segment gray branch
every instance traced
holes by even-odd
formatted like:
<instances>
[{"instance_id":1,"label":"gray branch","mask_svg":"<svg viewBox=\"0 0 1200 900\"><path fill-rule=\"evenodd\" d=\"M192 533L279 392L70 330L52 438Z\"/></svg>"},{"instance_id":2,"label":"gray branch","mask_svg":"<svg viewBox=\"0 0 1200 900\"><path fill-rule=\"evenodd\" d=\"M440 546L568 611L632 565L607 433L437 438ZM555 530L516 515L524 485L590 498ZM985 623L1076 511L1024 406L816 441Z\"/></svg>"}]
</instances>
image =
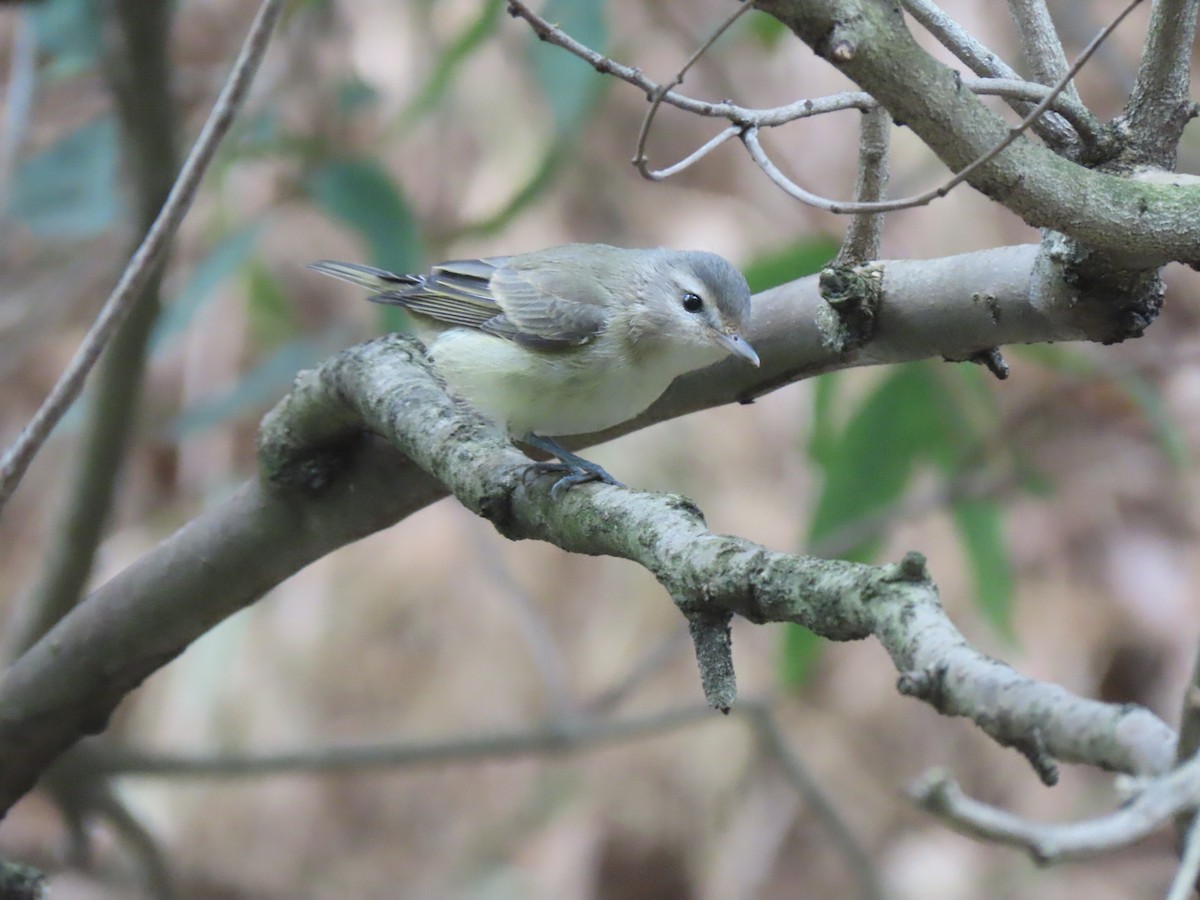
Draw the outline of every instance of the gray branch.
<instances>
[{"instance_id":1,"label":"gray branch","mask_svg":"<svg viewBox=\"0 0 1200 900\"><path fill-rule=\"evenodd\" d=\"M1196 104L1190 100L1190 69L1200 0L1154 0L1143 54L1126 115L1136 161L1173 171L1178 143L1186 123L1196 115Z\"/></svg>"},{"instance_id":2,"label":"gray branch","mask_svg":"<svg viewBox=\"0 0 1200 900\"><path fill-rule=\"evenodd\" d=\"M971 648L946 617L919 561L875 567L774 553L747 541L710 534L696 508L681 497L604 487L578 488L554 503L543 480L526 482L528 460L476 415L448 397L408 340L393 335L347 351L299 378L295 389L263 423L259 475L224 504L201 515L83 601L0 678L0 809L12 805L54 757L84 734L99 731L122 697L216 623L259 597L270 587L335 548L396 522L453 489L459 500L513 538L548 540L570 551L632 558L652 571L689 616L717 620L732 612L756 622L792 620L836 641L876 636L892 656L908 690L947 714L971 716L999 742L1021 748L1047 772L1047 759L1088 762L1123 771L1158 772L1169 767L1174 746L1172 730L1145 710L1078 699L1060 688L1031 681ZM751 396L811 374L842 367L933 357L964 357L982 348L1016 342L1100 338L1112 328L1111 310L1063 286L1053 264L1034 246L1017 246L938 260L877 263L884 298L873 341L850 352L832 349L815 277L758 295L750 337L764 358L761 378L721 365L680 379L645 415L610 433L579 438L576 446L701 408Z\"/></svg>"},{"instance_id":3,"label":"gray branch","mask_svg":"<svg viewBox=\"0 0 1200 900\"><path fill-rule=\"evenodd\" d=\"M1020 81L1020 76L1000 57L985 46L931 0L904 0L903 5L906 11L943 45L968 66L976 75L988 78ZM1060 102L1071 107L1075 112L1071 123L1082 138L1092 144L1096 141L1099 124L1093 115L1082 105L1077 96L1070 98L1060 96ZM1044 117L1032 125L1035 131L1053 147L1065 147L1074 143L1074 135L1053 117ZM1029 112L1030 104L1010 97L1011 107L1023 116Z\"/></svg>"},{"instance_id":4,"label":"gray branch","mask_svg":"<svg viewBox=\"0 0 1200 900\"><path fill-rule=\"evenodd\" d=\"M1174 770L1140 782L1134 796L1113 813L1084 821L1061 824L1042 824L1033 822L966 796L949 776L941 772L931 773L910 789L910 793L919 805L959 831L980 839L1023 848L1039 863L1059 862L1090 857L1132 844L1160 828L1180 811L1194 809L1200 801L1200 760L1194 759Z\"/></svg>"},{"instance_id":5,"label":"gray branch","mask_svg":"<svg viewBox=\"0 0 1200 900\"><path fill-rule=\"evenodd\" d=\"M1034 80L1047 85L1055 84L1068 72L1069 64L1048 9L1044 0L1009 0L1008 5L1017 27L1024 54L1034 74ZM1071 82L1063 91L1069 101L1081 102L1075 86Z\"/></svg>"},{"instance_id":6,"label":"gray branch","mask_svg":"<svg viewBox=\"0 0 1200 900\"><path fill-rule=\"evenodd\" d=\"M896 120L910 128L954 171L961 170L999 144L1009 131L1005 122L970 92L962 90L958 74L933 58L914 41L898 8L870 0L759 0L758 7L776 16L811 47L884 105ZM1030 140L1019 140L970 176L971 185L1035 226L1057 230L1106 253L1116 265L1132 268L1156 266L1171 260L1200 262L1200 218L1193 213L1200 203L1200 188L1148 186L1098 170L1085 168Z\"/></svg>"}]
</instances>

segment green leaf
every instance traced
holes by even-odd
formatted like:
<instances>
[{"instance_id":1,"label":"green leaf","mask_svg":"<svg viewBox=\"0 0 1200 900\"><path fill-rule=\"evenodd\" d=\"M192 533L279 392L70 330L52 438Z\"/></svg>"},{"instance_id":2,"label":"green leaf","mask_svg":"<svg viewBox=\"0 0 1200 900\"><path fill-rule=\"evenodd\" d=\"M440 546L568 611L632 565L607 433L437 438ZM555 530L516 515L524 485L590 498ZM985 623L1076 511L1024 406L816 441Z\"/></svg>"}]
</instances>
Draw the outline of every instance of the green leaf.
<instances>
[{"instance_id":1,"label":"green leaf","mask_svg":"<svg viewBox=\"0 0 1200 900\"><path fill-rule=\"evenodd\" d=\"M101 47L102 17L98 0L52 0L31 6L30 13L39 49L51 59L46 75L52 78L64 78L88 69L95 63Z\"/></svg>"},{"instance_id":2,"label":"green leaf","mask_svg":"<svg viewBox=\"0 0 1200 900\"><path fill-rule=\"evenodd\" d=\"M218 287L245 265L253 253L262 230L261 224L255 223L238 229L224 236L193 269L177 295L171 300L158 320L150 346L156 349L163 346L187 329L197 313L214 293Z\"/></svg>"},{"instance_id":3,"label":"green leaf","mask_svg":"<svg viewBox=\"0 0 1200 900\"><path fill-rule=\"evenodd\" d=\"M556 130L560 134L575 132L610 80L567 51L543 41L533 41L529 52L533 72L548 100ZM585 3L578 0L548 0L541 15L573 38L601 53L605 51L607 32L603 14L604 3L594 0Z\"/></svg>"},{"instance_id":4,"label":"green leaf","mask_svg":"<svg viewBox=\"0 0 1200 900\"><path fill-rule=\"evenodd\" d=\"M363 108L373 105L378 101L379 93L371 84L357 77L351 77L346 79L338 86L336 104L339 111L345 114L352 114Z\"/></svg>"},{"instance_id":5,"label":"green leaf","mask_svg":"<svg viewBox=\"0 0 1200 900\"><path fill-rule=\"evenodd\" d=\"M810 544L827 539L840 529L881 511L900 499L919 457L935 457L947 437L939 404L945 402L928 367L919 363L897 367L882 381L851 418L839 440L829 449L822 487L810 524L809 537ZM846 556L861 559L869 557L877 541L871 540L857 544Z\"/></svg>"},{"instance_id":6,"label":"green leaf","mask_svg":"<svg viewBox=\"0 0 1200 900\"><path fill-rule=\"evenodd\" d=\"M745 30L764 48L769 49L776 47L782 38L789 33L787 27L778 19L768 14L760 12L752 12L746 20Z\"/></svg>"},{"instance_id":7,"label":"green leaf","mask_svg":"<svg viewBox=\"0 0 1200 900\"><path fill-rule=\"evenodd\" d=\"M1191 458L1186 439L1177 422L1172 417L1156 385L1137 374L1127 374L1117 379L1116 383L1136 405L1157 439L1160 449L1170 462L1177 467L1184 468L1190 465Z\"/></svg>"},{"instance_id":8,"label":"green leaf","mask_svg":"<svg viewBox=\"0 0 1200 900\"><path fill-rule=\"evenodd\" d=\"M376 162L365 159L347 159L329 162L314 173L307 181L305 186L311 198L326 213L340 220L356 231L368 243L370 264L396 272L418 271L423 268L424 251L416 220L406 199L393 179Z\"/></svg>"},{"instance_id":9,"label":"green leaf","mask_svg":"<svg viewBox=\"0 0 1200 900\"><path fill-rule=\"evenodd\" d=\"M116 186L118 167L117 131L113 118L109 116L93 121L70 133L43 151L24 160L16 169L7 213L21 220L38 236L76 239L94 236L104 232L112 225L120 209Z\"/></svg>"},{"instance_id":10,"label":"green leaf","mask_svg":"<svg viewBox=\"0 0 1200 900\"><path fill-rule=\"evenodd\" d=\"M954 505L953 514L974 579L976 602L987 618L1000 634L1011 641L1016 637L1012 619L1012 605L1014 590L1014 577L1006 539L1003 530L1003 516L999 505L991 499L977 498L960 501Z\"/></svg>"},{"instance_id":11,"label":"green leaf","mask_svg":"<svg viewBox=\"0 0 1200 900\"><path fill-rule=\"evenodd\" d=\"M837 390L840 380L838 372L831 372L814 378L813 409L807 451L810 458L824 468L834 464L833 455L836 451L837 436L835 419Z\"/></svg>"},{"instance_id":12,"label":"green leaf","mask_svg":"<svg viewBox=\"0 0 1200 900\"><path fill-rule=\"evenodd\" d=\"M353 228L369 244L369 261L377 267L400 273L419 271L424 268L424 248L415 216L399 187L376 162L365 159L332 161L321 168L307 181L308 193L321 209ZM380 317L383 327L389 331L402 330L407 320L401 309L381 306Z\"/></svg>"},{"instance_id":13,"label":"green leaf","mask_svg":"<svg viewBox=\"0 0 1200 900\"><path fill-rule=\"evenodd\" d=\"M436 106L438 102L471 54L495 32L499 25L501 12L505 5L505 0L485 0L477 16L438 55L436 66L420 92L408 105L400 116L401 125L406 125L416 120Z\"/></svg>"},{"instance_id":14,"label":"green leaf","mask_svg":"<svg viewBox=\"0 0 1200 900\"><path fill-rule=\"evenodd\" d=\"M755 258L742 267L752 292L757 293L790 281L819 272L836 254L839 246L838 242L824 235L817 235L795 243Z\"/></svg>"}]
</instances>

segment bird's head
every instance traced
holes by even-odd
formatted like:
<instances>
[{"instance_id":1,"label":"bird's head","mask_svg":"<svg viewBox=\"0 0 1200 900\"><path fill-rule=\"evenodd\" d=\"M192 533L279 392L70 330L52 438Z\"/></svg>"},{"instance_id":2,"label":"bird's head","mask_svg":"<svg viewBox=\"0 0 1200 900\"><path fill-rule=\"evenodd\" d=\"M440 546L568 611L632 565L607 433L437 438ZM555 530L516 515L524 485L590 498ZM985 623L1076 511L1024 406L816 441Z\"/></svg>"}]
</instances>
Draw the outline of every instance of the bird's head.
<instances>
[{"instance_id":1,"label":"bird's head","mask_svg":"<svg viewBox=\"0 0 1200 900\"><path fill-rule=\"evenodd\" d=\"M703 251L663 251L663 258L653 287L645 303L652 315L654 336L672 343L712 351L714 360L726 354L736 355L756 366L760 364L758 355L744 337L750 320L751 294L743 274L721 256Z\"/></svg>"}]
</instances>

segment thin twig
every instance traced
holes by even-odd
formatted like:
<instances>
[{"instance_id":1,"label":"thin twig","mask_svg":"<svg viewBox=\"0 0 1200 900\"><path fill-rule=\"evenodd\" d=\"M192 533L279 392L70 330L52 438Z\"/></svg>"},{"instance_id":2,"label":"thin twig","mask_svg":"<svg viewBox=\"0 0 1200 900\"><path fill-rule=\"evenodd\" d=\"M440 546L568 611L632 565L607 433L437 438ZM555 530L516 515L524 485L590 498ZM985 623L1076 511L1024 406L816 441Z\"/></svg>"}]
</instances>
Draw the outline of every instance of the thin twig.
<instances>
[{"instance_id":1,"label":"thin twig","mask_svg":"<svg viewBox=\"0 0 1200 900\"><path fill-rule=\"evenodd\" d=\"M473 528L470 533L475 557L479 560L500 597L512 611L518 627L528 646L531 659L540 678L551 711L559 719L575 714L578 706L570 688L569 667L544 615L527 591L519 583L496 549L496 543L485 541L481 532Z\"/></svg>"},{"instance_id":2,"label":"thin twig","mask_svg":"<svg viewBox=\"0 0 1200 900\"><path fill-rule=\"evenodd\" d=\"M246 95L265 52L272 29L284 5L283 0L264 0L229 76L161 211L127 266L81 345L44 402L0 461L0 510L11 496L37 453L78 395L113 333L150 278L191 204L206 169Z\"/></svg>"},{"instance_id":3,"label":"thin twig","mask_svg":"<svg viewBox=\"0 0 1200 900\"><path fill-rule=\"evenodd\" d=\"M752 158L775 184L795 199L820 209L839 214L886 212L926 205L933 200L943 197L1014 143L1039 115L1043 114L1101 44L1142 0L1132 0L1115 18L1097 34L1047 96L1016 126L1010 128L1006 137L981 156L976 158L940 186L907 198L871 203L859 203L830 200L803 189L787 178L769 158L758 140L758 127L747 128L741 137Z\"/></svg>"},{"instance_id":4,"label":"thin twig","mask_svg":"<svg viewBox=\"0 0 1200 900\"><path fill-rule=\"evenodd\" d=\"M296 773L355 771L372 767L400 767L507 758L556 752L577 751L652 736L700 723L726 721L704 705L696 705L618 719L585 717L559 719L533 730L494 733L429 741L387 741L324 747L310 747L273 753L227 752L204 755L166 754L106 748L107 757L97 761L97 770L110 775L134 775L144 777L251 777Z\"/></svg>"},{"instance_id":5,"label":"thin twig","mask_svg":"<svg viewBox=\"0 0 1200 900\"><path fill-rule=\"evenodd\" d=\"M632 162L642 176L650 180L660 180L652 178L645 153L645 149L652 123L665 96L681 83L689 70L702 55L744 14L752 8L752 4L747 2L739 5L688 58L673 78L670 83L663 85L653 92L650 105L643 120L639 133L636 152ZM704 155L716 145L711 141L701 149ZM694 153L685 163L690 164L698 156ZM719 135L719 142L723 143L726 137ZM678 168L686 168L681 162Z\"/></svg>"},{"instance_id":6,"label":"thin twig","mask_svg":"<svg viewBox=\"0 0 1200 900\"><path fill-rule=\"evenodd\" d=\"M902 0L905 10L945 47L978 75L997 79L1020 80L1020 76L1002 59L979 41L931 0ZM1082 103L1063 96L1064 105L1072 106L1076 113L1071 123L1077 133L1086 143L1093 144L1097 141L1100 124ZM1033 128L1043 139L1056 146L1071 145L1074 137L1054 119L1047 117L1034 124ZM1021 115L1028 114L1028 106L1017 98L1009 97L1010 104Z\"/></svg>"},{"instance_id":7,"label":"thin twig","mask_svg":"<svg viewBox=\"0 0 1200 900\"><path fill-rule=\"evenodd\" d=\"M788 781L807 804L809 810L825 828L860 883L862 897L878 900L887 896L887 892L879 877L878 869L871 857L797 754L791 749L774 712L766 703L744 703L741 711L748 716L759 739L763 753L774 760Z\"/></svg>"},{"instance_id":8,"label":"thin twig","mask_svg":"<svg viewBox=\"0 0 1200 900\"><path fill-rule=\"evenodd\" d=\"M639 138L637 153L633 161L639 172L646 180L657 181L665 180L686 169L732 138L738 137L742 130L740 126L730 125L699 148L677 163L662 169L649 169L647 160L643 154L649 119L643 123L643 131Z\"/></svg>"},{"instance_id":9,"label":"thin twig","mask_svg":"<svg viewBox=\"0 0 1200 900\"><path fill-rule=\"evenodd\" d=\"M867 110L879 104L865 92L846 92L821 98L799 100L783 106L765 109L743 107L727 101L717 102L704 101L666 90L661 101L682 110L707 117L723 118L740 127L775 127L811 116L849 109ZM538 37L575 55L603 74L612 75L642 90L650 100L663 89L661 85L648 77L639 69L618 62L581 43L533 12L520 0L509 0L509 12L527 21ZM1002 96L1007 99L1037 101L1053 95L1051 108L1062 115L1080 131L1092 130L1090 113L1082 107L1073 108L1044 86L1022 80L1010 70L1012 76L998 79L963 77L963 86L978 94Z\"/></svg>"},{"instance_id":10,"label":"thin twig","mask_svg":"<svg viewBox=\"0 0 1200 900\"><path fill-rule=\"evenodd\" d=\"M1141 780L1139 793L1112 813L1083 821L1061 824L1045 824L1033 822L965 795L950 776L942 772L930 773L909 789L909 793L919 806L961 832L985 841L1023 848L1039 863L1050 863L1091 857L1133 844L1160 828L1179 812L1194 809L1200 800L1200 756L1161 776Z\"/></svg>"},{"instance_id":11,"label":"thin twig","mask_svg":"<svg viewBox=\"0 0 1200 900\"><path fill-rule=\"evenodd\" d=\"M1200 823L1200 819L1194 819L1184 842L1182 858L1165 900L1188 900L1193 897L1196 889L1198 873L1200 875Z\"/></svg>"}]
</instances>

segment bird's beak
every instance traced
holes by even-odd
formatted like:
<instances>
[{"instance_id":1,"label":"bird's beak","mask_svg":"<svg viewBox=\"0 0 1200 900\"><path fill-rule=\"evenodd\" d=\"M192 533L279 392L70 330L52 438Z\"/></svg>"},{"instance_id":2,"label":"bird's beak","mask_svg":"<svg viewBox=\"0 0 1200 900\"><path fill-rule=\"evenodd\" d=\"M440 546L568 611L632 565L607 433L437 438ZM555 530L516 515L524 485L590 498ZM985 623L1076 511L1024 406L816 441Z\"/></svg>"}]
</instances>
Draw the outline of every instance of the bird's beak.
<instances>
[{"instance_id":1,"label":"bird's beak","mask_svg":"<svg viewBox=\"0 0 1200 900\"><path fill-rule=\"evenodd\" d=\"M716 335L717 341L732 354L741 357L756 367L760 366L760 360L757 353L741 335L736 332L729 332L717 331Z\"/></svg>"}]
</instances>

